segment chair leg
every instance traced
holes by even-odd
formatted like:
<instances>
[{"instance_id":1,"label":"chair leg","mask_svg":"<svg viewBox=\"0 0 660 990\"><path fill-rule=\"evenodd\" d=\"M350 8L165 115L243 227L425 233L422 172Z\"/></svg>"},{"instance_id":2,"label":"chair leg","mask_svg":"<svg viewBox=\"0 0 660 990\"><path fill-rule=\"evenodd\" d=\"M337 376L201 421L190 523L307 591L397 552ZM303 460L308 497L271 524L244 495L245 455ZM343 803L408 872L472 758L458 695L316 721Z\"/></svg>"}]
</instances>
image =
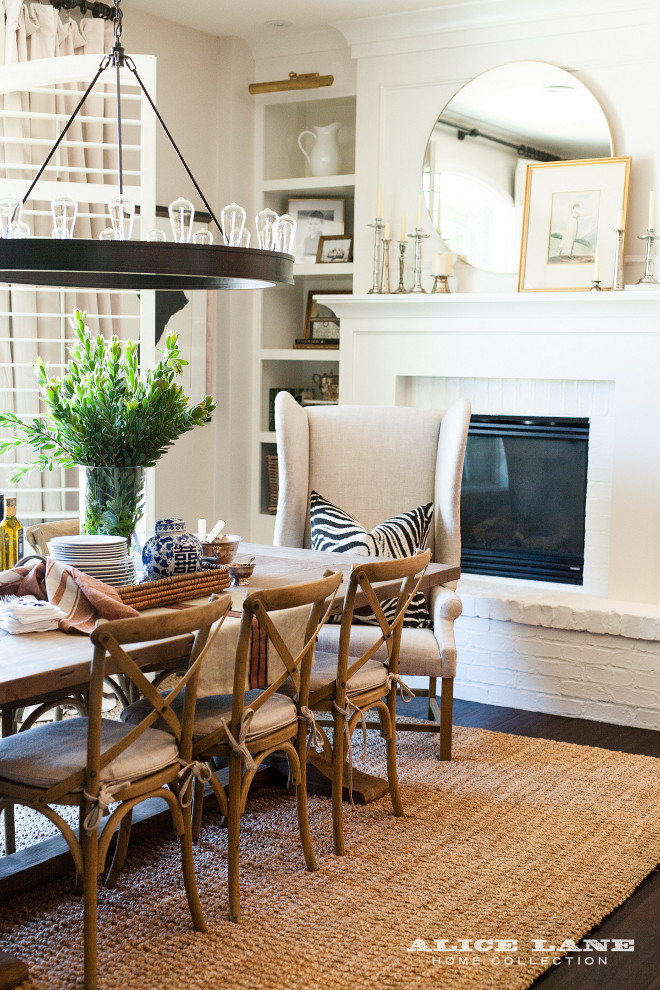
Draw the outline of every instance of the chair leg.
<instances>
[{"instance_id":1,"label":"chair leg","mask_svg":"<svg viewBox=\"0 0 660 990\"><path fill-rule=\"evenodd\" d=\"M394 815L401 818L404 813L402 801L399 789L396 760L396 686L390 689L387 701L388 711L389 709L390 731L386 743L387 768L388 782Z\"/></svg>"},{"instance_id":2,"label":"chair leg","mask_svg":"<svg viewBox=\"0 0 660 990\"><path fill-rule=\"evenodd\" d=\"M453 677L443 677L441 681L441 700L440 709L441 715L440 726L440 749L439 756L440 760L451 760L452 748L453 699Z\"/></svg>"},{"instance_id":3,"label":"chair leg","mask_svg":"<svg viewBox=\"0 0 660 990\"><path fill-rule=\"evenodd\" d=\"M428 708L427 713L427 718L432 721L436 716L433 705L435 701L435 706L437 710L436 694L437 688L437 680L435 676L429 676Z\"/></svg>"},{"instance_id":4,"label":"chair leg","mask_svg":"<svg viewBox=\"0 0 660 990\"><path fill-rule=\"evenodd\" d=\"M180 838L183 876L189 908L194 927L197 931L204 932L208 930L204 920L194 869L192 837L191 810L190 806L182 807L183 827L183 832Z\"/></svg>"},{"instance_id":5,"label":"chair leg","mask_svg":"<svg viewBox=\"0 0 660 990\"><path fill-rule=\"evenodd\" d=\"M318 869L315 858L308 816L306 776L306 741L307 735L306 726L301 725L299 730L297 746L297 750L300 767L296 791L297 813L300 837L306 864L308 871L313 872Z\"/></svg>"},{"instance_id":6,"label":"chair leg","mask_svg":"<svg viewBox=\"0 0 660 990\"><path fill-rule=\"evenodd\" d=\"M239 848L240 832L242 761L240 757L232 753L230 759L229 789L228 800L228 872L229 914L230 920L239 923L241 919L240 904Z\"/></svg>"},{"instance_id":7,"label":"chair leg","mask_svg":"<svg viewBox=\"0 0 660 990\"><path fill-rule=\"evenodd\" d=\"M198 842L201 829L201 824L203 807L204 793L204 784L195 778L194 783L194 795L192 809L192 839L194 843Z\"/></svg>"},{"instance_id":8,"label":"chair leg","mask_svg":"<svg viewBox=\"0 0 660 990\"><path fill-rule=\"evenodd\" d=\"M80 835L83 860L83 890L84 904L83 925L85 990L98 990L97 928L98 921L97 900L98 868L98 832L96 828L90 835L82 828Z\"/></svg>"},{"instance_id":9,"label":"chair leg","mask_svg":"<svg viewBox=\"0 0 660 990\"><path fill-rule=\"evenodd\" d=\"M4 818L5 855L13 854L16 850L15 839L15 813L13 804L5 805ZM16 733L16 718L17 712L11 709L3 709L1 713L1 734L3 739Z\"/></svg>"},{"instance_id":10,"label":"chair leg","mask_svg":"<svg viewBox=\"0 0 660 990\"><path fill-rule=\"evenodd\" d=\"M132 810L130 810L121 821L119 826L112 863L105 880L105 886L108 888L114 888L125 861L128 848L131 830L132 818Z\"/></svg>"},{"instance_id":11,"label":"chair leg","mask_svg":"<svg viewBox=\"0 0 660 990\"><path fill-rule=\"evenodd\" d=\"M333 734L333 749L332 808L334 851L335 855L345 855L343 828L342 792L343 788L343 769L345 757L345 734L343 716L334 711L333 718L334 723Z\"/></svg>"}]
</instances>

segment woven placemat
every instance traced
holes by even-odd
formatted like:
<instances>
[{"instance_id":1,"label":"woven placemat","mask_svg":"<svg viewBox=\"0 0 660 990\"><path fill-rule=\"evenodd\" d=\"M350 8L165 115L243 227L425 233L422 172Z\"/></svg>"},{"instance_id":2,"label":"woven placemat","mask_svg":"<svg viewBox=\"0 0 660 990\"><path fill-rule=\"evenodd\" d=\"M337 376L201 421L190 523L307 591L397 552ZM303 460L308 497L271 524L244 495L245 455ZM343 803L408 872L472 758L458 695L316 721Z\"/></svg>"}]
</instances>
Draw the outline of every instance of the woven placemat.
<instances>
[{"instance_id":1,"label":"woven placemat","mask_svg":"<svg viewBox=\"0 0 660 990\"><path fill-rule=\"evenodd\" d=\"M227 566L210 566L202 571L175 575L141 584L117 587L119 596L123 602L139 611L158 606L187 600L226 589L231 581Z\"/></svg>"}]
</instances>

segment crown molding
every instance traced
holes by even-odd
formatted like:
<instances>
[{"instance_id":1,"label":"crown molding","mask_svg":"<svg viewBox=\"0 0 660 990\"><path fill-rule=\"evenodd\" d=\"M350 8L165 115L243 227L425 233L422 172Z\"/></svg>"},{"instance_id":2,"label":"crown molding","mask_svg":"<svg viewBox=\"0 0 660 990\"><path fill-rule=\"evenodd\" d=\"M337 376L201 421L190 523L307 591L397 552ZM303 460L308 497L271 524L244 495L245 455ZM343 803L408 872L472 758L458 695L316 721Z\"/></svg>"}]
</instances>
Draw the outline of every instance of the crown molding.
<instances>
[{"instance_id":1,"label":"crown molding","mask_svg":"<svg viewBox=\"0 0 660 990\"><path fill-rule=\"evenodd\" d=\"M261 30L245 37L246 42L250 48L255 61L272 59L272 58L321 53L341 49L346 50L346 40L340 31L333 25L315 32L294 32L284 29L278 32L271 29L267 33Z\"/></svg>"},{"instance_id":2,"label":"crown molding","mask_svg":"<svg viewBox=\"0 0 660 990\"><path fill-rule=\"evenodd\" d=\"M354 58L417 50L437 46L439 34L446 43L448 34L472 30L548 22L566 23L567 17L572 22L577 18L594 28L607 28L610 14L614 22L625 18L626 24L656 22L660 19L660 11L645 0L634 0L623 8L619 0L581 0L577 10L574 0L537 0L531 5L528 0L455 0L430 9L403 12L375 17L357 18L330 22L345 38Z\"/></svg>"}]
</instances>

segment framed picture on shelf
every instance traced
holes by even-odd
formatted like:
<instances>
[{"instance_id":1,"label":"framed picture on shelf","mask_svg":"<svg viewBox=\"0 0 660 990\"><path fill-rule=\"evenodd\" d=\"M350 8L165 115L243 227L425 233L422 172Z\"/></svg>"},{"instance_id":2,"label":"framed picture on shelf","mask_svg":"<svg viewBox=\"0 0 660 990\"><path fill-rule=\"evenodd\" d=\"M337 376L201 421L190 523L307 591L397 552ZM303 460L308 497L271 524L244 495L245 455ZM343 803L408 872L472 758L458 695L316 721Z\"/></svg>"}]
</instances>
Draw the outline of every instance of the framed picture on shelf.
<instances>
[{"instance_id":1,"label":"framed picture on shelf","mask_svg":"<svg viewBox=\"0 0 660 990\"><path fill-rule=\"evenodd\" d=\"M315 289L309 291L307 295L303 333L303 337L295 339L294 348L339 348L340 320L329 306L324 304L322 299L315 299L314 296L345 294L350 294L352 290L323 290Z\"/></svg>"},{"instance_id":2,"label":"framed picture on shelf","mask_svg":"<svg viewBox=\"0 0 660 990\"><path fill-rule=\"evenodd\" d=\"M353 236L341 234L340 235L320 236L319 241L316 258L316 263L349 263L352 259Z\"/></svg>"},{"instance_id":3,"label":"framed picture on shelf","mask_svg":"<svg viewBox=\"0 0 660 990\"><path fill-rule=\"evenodd\" d=\"M286 212L297 220L297 228L295 242L295 260L299 262L303 261L316 262L320 239L329 235L344 235L344 223L345 201L340 198L316 199L298 199L288 199Z\"/></svg>"},{"instance_id":4,"label":"framed picture on shelf","mask_svg":"<svg viewBox=\"0 0 660 990\"><path fill-rule=\"evenodd\" d=\"M589 290L597 278L604 288L611 288L615 251L615 230L621 218L625 229L631 157L620 157L534 164L527 167L518 291L572 291Z\"/></svg>"}]
</instances>

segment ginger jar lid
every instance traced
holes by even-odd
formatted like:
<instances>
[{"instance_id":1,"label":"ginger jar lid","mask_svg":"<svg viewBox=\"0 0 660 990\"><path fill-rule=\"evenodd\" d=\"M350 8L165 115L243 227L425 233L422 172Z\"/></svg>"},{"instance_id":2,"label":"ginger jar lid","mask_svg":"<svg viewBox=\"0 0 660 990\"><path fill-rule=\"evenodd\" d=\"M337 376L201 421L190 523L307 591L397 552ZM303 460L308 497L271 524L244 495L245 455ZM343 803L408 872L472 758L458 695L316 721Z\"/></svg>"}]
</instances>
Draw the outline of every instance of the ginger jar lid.
<instances>
[{"instance_id":1,"label":"ginger jar lid","mask_svg":"<svg viewBox=\"0 0 660 990\"><path fill-rule=\"evenodd\" d=\"M156 521L155 526L155 531L156 535L164 535L182 533L186 533L186 525L184 519L177 517L173 517L169 518L166 518Z\"/></svg>"}]
</instances>

